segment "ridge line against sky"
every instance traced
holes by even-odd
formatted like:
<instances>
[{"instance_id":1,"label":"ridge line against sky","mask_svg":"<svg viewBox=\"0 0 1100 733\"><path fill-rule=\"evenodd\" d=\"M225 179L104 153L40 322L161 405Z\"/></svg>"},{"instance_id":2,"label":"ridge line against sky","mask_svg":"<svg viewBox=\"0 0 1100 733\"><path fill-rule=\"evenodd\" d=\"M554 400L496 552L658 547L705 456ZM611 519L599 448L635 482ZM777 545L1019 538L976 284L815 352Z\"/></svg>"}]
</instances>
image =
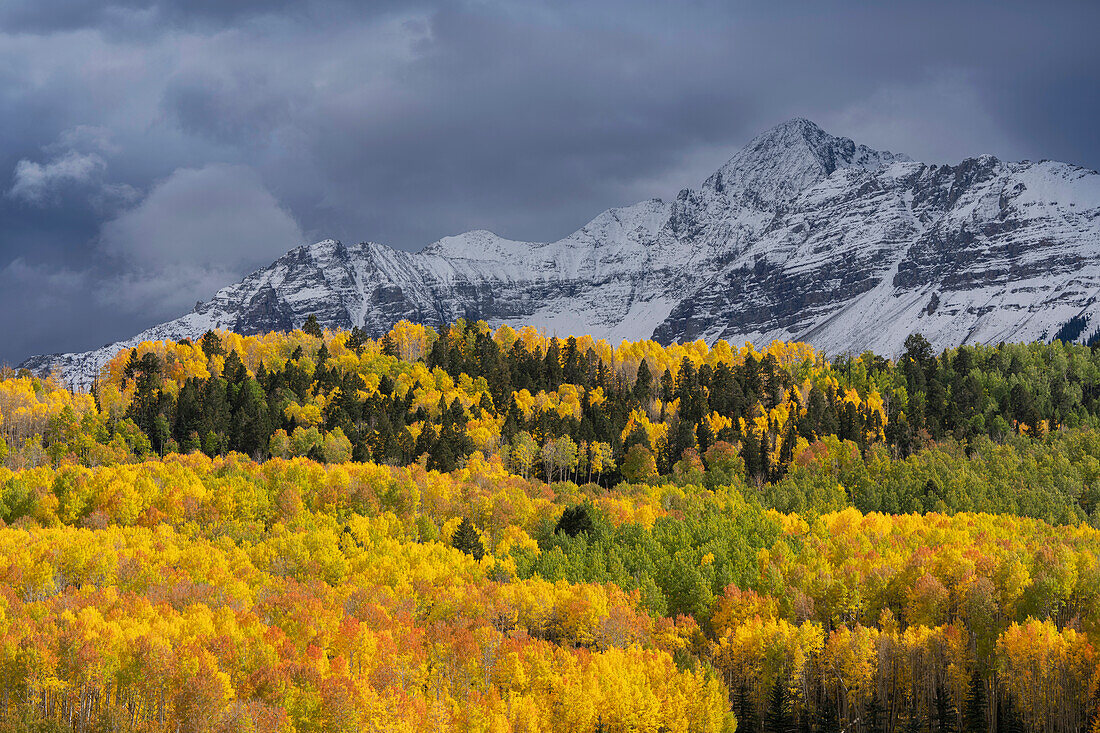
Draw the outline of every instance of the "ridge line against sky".
<instances>
[{"instance_id":1,"label":"ridge line against sky","mask_svg":"<svg viewBox=\"0 0 1100 733\"><path fill-rule=\"evenodd\" d=\"M1086 3L941 2L880 6L853 3L625 3L379 2L366 11L351 0L196 2L167 0L9 0L0 7L0 118L6 133L0 143L0 362L17 363L32 353L82 350L100 346L172 317L295 246L327 237L416 249L443 236L481 228L518 240L550 241L571 233L602 210L697 186L753 136L790 117L808 117L831 133L928 162L951 162L988 152L1005 159L1053 159L1100 168L1100 143L1094 132L1100 101L1086 91L1100 87L1099 6Z\"/></svg>"}]
</instances>

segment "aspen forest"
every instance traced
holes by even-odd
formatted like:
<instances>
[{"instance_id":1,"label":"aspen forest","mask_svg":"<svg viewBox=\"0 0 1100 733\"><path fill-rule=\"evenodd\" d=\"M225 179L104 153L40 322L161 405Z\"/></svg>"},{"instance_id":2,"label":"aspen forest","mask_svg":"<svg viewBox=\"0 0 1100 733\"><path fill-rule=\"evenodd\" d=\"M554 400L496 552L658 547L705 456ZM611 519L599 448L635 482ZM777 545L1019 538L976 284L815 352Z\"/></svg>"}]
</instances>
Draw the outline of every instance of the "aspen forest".
<instances>
[{"instance_id":1,"label":"aspen forest","mask_svg":"<svg viewBox=\"0 0 1100 733\"><path fill-rule=\"evenodd\" d=\"M1100 350L1063 342L961 347L940 353L914 333L900 357L822 354L806 344L608 342L460 320L442 331L403 321L378 340L359 331L323 331L312 317L301 330L252 336L212 330L196 340L143 342L111 359L89 392L69 391L62 376L0 371L0 730L35 732L382 731L795 733L1100 733L1100 579Z\"/></svg>"}]
</instances>

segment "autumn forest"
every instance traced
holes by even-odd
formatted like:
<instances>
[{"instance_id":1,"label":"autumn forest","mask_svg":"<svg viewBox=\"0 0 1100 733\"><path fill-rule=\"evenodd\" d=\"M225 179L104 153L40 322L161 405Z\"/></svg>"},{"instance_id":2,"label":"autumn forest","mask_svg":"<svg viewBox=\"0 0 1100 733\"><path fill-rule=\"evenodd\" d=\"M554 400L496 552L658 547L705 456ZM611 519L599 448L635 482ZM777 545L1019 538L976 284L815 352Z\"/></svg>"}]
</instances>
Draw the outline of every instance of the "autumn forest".
<instances>
[{"instance_id":1,"label":"autumn forest","mask_svg":"<svg viewBox=\"0 0 1100 733\"><path fill-rule=\"evenodd\" d=\"M402 321L380 340L358 331L327 331L311 318L300 331L252 336L214 330L193 341L144 342L113 357L89 392L69 391L60 376L0 371L0 729L15 731L471 731L939 733L1100 731L1100 541L1100 351L1060 342L935 349L913 334L900 357L821 354L806 344L775 342L759 351L750 345L601 341L460 321L441 331Z\"/></svg>"}]
</instances>

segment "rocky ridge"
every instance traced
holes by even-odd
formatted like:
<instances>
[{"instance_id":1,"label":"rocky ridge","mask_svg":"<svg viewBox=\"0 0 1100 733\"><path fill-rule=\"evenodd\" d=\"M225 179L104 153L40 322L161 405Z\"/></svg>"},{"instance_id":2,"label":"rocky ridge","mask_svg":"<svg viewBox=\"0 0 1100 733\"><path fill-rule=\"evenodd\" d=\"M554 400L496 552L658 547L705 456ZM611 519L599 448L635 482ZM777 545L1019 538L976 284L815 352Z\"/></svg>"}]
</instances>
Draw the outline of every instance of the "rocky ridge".
<instances>
[{"instance_id":1,"label":"rocky ridge","mask_svg":"<svg viewBox=\"0 0 1100 733\"><path fill-rule=\"evenodd\" d=\"M611 340L653 338L664 343L699 339L764 344L776 338L807 341L829 354L870 350L896 356L909 333L921 332L938 348L981 342L1090 339L1100 327L1100 174L1059 162L1003 162L989 155L967 159L956 165L928 165L828 134L808 120L795 119L758 136L696 189L683 189L671 203L655 199L605 212L559 242L517 242L481 230L444 238L413 254L370 242L348 246L331 239L298 248L197 305L193 312L96 351L33 357L23 365L40 372L58 368L74 386L86 385L110 356L140 340L195 337L213 327L255 333L299 327L312 312L327 327L362 327L377 337L401 318L438 325L463 317L484 319L491 324L532 325L560 335L586 333Z\"/></svg>"}]
</instances>

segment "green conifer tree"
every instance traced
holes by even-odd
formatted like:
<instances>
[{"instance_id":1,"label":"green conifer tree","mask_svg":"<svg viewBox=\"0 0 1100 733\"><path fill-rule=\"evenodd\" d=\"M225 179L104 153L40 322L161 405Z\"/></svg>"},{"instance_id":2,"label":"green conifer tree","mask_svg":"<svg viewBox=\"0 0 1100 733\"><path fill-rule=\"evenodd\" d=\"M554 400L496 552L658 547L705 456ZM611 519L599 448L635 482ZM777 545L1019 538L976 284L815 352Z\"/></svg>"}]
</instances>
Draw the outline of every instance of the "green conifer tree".
<instances>
[{"instance_id":1,"label":"green conifer tree","mask_svg":"<svg viewBox=\"0 0 1100 733\"><path fill-rule=\"evenodd\" d=\"M781 676L777 676L769 695L767 708L763 720L763 733L795 733L796 727L792 711L789 691L786 682Z\"/></svg>"},{"instance_id":2,"label":"green conifer tree","mask_svg":"<svg viewBox=\"0 0 1100 733\"><path fill-rule=\"evenodd\" d=\"M987 733L988 728L987 715L987 699L984 681L976 668L973 672L963 714L963 725L962 729L964 733Z\"/></svg>"},{"instance_id":3,"label":"green conifer tree","mask_svg":"<svg viewBox=\"0 0 1100 733\"><path fill-rule=\"evenodd\" d=\"M453 547L471 556L476 560L480 560L484 555L484 550L479 533L474 525L468 517L464 517L454 532L451 543Z\"/></svg>"},{"instance_id":4,"label":"green conifer tree","mask_svg":"<svg viewBox=\"0 0 1100 733\"><path fill-rule=\"evenodd\" d=\"M310 314L306 320L302 328L303 332L312 336L319 337L323 336L323 331L315 314Z\"/></svg>"}]
</instances>

